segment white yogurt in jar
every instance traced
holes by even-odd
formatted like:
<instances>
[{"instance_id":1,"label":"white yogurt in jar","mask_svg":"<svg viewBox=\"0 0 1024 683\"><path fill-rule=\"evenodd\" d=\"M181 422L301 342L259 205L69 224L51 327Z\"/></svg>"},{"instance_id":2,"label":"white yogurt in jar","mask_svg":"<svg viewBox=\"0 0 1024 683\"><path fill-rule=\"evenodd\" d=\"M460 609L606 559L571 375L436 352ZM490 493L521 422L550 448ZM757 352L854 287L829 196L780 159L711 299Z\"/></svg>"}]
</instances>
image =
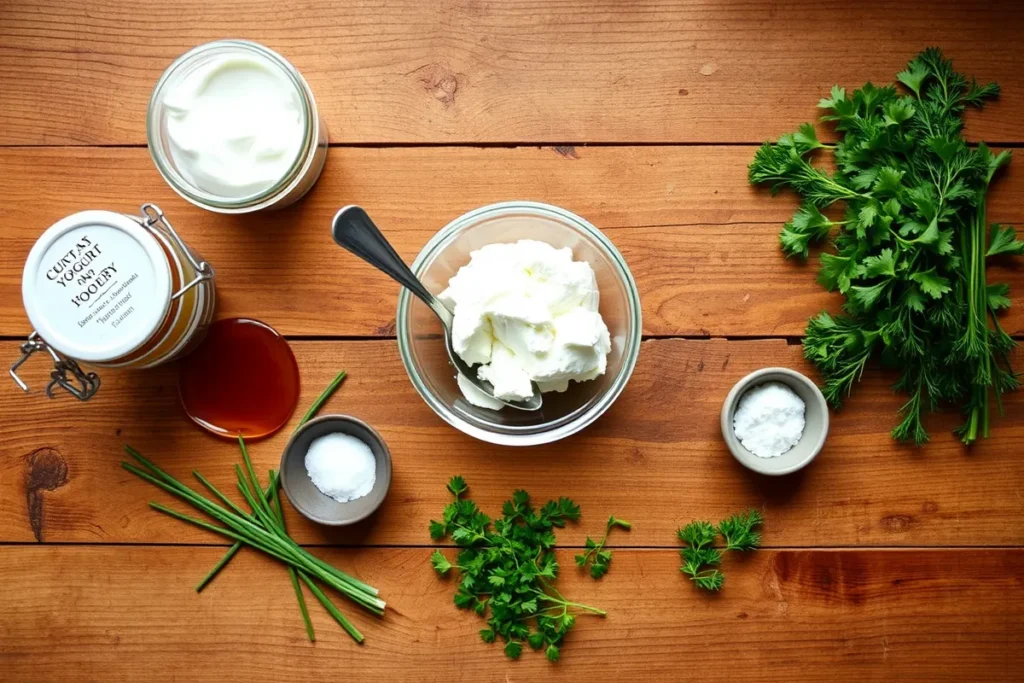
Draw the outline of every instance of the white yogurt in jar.
<instances>
[{"instance_id":1,"label":"white yogurt in jar","mask_svg":"<svg viewBox=\"0 0 1024 683\"><path fill-rule=\"evenodd\" d=\"M306 129L300 92L293 81L276 64L255 55L231 54L217 57L195 70L175 85L165 96L167 138L171 157L177 169L190 182L202 190L218 197L241 198L265 192L286 177L302 151Z\"/></svg>"},{"instance_id":2,"label":"white yogurt in jar","mask_svg":"<svg viewBox=\"0 0 1024 683\"><path fill-rule=\"evenodd\" d=\"M198 46L176 59L165 71L154 88L147 115L148 148L160 174L177 193L199 207L222 213L244 213L287 206L300 198L315 185L327 157L328 140L327 129L308 83L289 61L267 47L245 40L220 40Z\"/></svg>"}]
</instances>

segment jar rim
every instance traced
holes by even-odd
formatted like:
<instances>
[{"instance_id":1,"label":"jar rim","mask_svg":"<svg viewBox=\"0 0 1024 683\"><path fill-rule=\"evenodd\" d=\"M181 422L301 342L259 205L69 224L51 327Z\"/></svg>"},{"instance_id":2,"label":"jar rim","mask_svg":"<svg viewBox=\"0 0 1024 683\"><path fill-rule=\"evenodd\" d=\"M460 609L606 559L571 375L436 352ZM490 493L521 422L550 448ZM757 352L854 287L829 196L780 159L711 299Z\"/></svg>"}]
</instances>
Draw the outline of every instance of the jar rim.
<instances>
[{"instance_id":1,"label":"jar rim","mask_svg":"<svg viewBox=\"0 0 1024 683\"><path fill-rule=\"evenodd\" d=\"M568 222L596 240L610 257L625 287L629 303L630 336L625 340L622 365L606 391L598 400L560 419L555 426L503 426L495 430L488 430L474 424L450 409L430 391L416 369L409 337L408 318L413 298L409 290L401 287L396 318L396 328L401 359L415 389L432 410L446 422L460 431L483 441L508 446L530 446L554 442L581 431L602 416L624 390L635 368L642 340L642 314L639 292L632 274L620 252L598 228L577 214L550 204L523 200L494 203L469 211L450 222L430 239L418 254L410 269L419 277L424 266L444 250L461 228L484 219L516 212L527 212Z\"/></svg>"},{"instance_id":2,"label":"jar rim","mask_svg":"<svg viewBox=\"0 0 1024 683\"><path fill-rule=\"evenodd\" d=\"M193 204L209 210L225 213L238 213L252 211L271 205L278 197L286 195L300 182L315 158L319 115L312 92L302 75L287 59L272 49L253 41L242 39L223 39L198 45L179 56L165 69L155 85L149 102L146 121L148 146L151 156L161 175L174 191ZM157 113L166 87L179 70L219 49L232 49L259 56L268 60L292 83L300 97L304 127L303 143L292 164L280 180L264 190L240 198L228 198L207 192L185 179L168 157L161 143L163 139L161 120Z\"/></svg>"}]
</instances>

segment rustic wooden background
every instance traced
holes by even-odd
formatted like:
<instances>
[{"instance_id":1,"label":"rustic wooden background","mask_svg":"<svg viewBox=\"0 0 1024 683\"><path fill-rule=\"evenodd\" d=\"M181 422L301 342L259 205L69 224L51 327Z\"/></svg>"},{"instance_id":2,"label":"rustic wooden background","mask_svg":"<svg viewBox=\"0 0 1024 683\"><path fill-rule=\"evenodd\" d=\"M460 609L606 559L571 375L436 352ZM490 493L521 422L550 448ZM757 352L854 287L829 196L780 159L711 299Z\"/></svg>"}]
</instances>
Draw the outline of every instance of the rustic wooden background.
<instances>
[{"instance_id":1,"label":"rustic wooden background","mask_svg":"<svg viewBox=\"0 0 1024 683\"><path fill-rule=\"evenodd\" d=\"M293 338L307 404L342 367L351 376L329 407L375 424L391 445L396 469L391 494L375 518L353 530L330 531L289 516L296 538L381 589L393 609L379 621L342 605L368 638L356 647L316 604L310 604L319 642L308 644L284 571L246 551L200 596L191 589L224 550L218 539L147 510L146 501L163 496L117 467L127 441L182 478L196 466L218 484L230 485L234 448L191 427L178 409L173 368L106 377L101 393L86 405L0 385L0 675L4 681L196 681L312 679L441 681L628 680L1024 680L1024 399L1011 397L989 440L968 452L948 433L957 416L933 419L934 442L922 450L893 445L887 434L900 401L881 371L869 371L848 408L835 415L830 440L813 467L780 481L753 476L730 459L718 435L718 409L730 385L757 366L786 365L810 373L798 346L806 317L839 303L813 283L814 266L784 261L775 237L796 203L747 186L745 170L757 144L816 116L814 104L832 83L887 82L923 46L943 46L961 70L1004 85L1002 101L969 118L968 136L1003 148L1024 146L1024 10L1019 2L668 0L351 0L74 0L1 0L0 19L0 347L11 361L27 328L19 291L22 263L35 237L58 217L91 207L133 212L145 200L159 203L186 237L218 267L221 316L258 316ZM404 374L393 337L396 285L331 245L328 218L343 204L360 203L371 211L407 259L444 223L478 205L515 198L552 202L584 215L608 234L629 261L643 296L646 340L630 387L606 417L580 435L555 445L515 452L475 442L442 423L419 399ZM321 182L301 204L270 215L227 218L193 208L164 185L145 150L144 112L153 83L173 58L195 44L223 37L253 38L285 54L309 79L334 143ZM463 473L483 507L493 510L517 486L541 498L569 494L583 506L583 520L562 532L565 590L610 612L606 620L581 618L556 666L531 652L515 663L477 639L478 617L453 608L450 586L430 571L427 522L446 502L445 480ZM765 510L765 550L731 563L721 596L699 595L679 572L674 529L696 517L716 519L747 505ZM613 513L635 522L632 533L615 535L613 570L599 583L577 574L570 554ZM1016 161L991 195L991 219L1024 224L1024 172ZM288 430L252 447L260 470L275 466ZM1017 295L1006 329L1024 337L1024 304ZM1024 274L1018 267L998 272L1020 293ZM46 376L41 361L28 374L37 390Z\"/></svg>"}]
</instances>

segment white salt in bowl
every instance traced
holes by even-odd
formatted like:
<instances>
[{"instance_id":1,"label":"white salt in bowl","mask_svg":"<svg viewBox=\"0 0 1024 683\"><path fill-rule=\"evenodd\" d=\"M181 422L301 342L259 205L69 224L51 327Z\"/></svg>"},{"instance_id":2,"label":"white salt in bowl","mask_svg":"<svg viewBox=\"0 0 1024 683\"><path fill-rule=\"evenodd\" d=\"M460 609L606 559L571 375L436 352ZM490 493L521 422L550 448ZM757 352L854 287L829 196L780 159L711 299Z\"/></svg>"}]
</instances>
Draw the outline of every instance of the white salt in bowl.
<instances>
[{"instance_id":1,"label":"white salt in bowl","mask_svg":"<svg viewBox=\"0 0 1024 683\"><path fill-rule=\"evenodd\" d=\"M826 400L815 383L801 373L782 367L772 367L758 370L745 376L735 384L725 399L721 413L721 430L726 443L733 456L745 467L761 474L773 476L785 475L802 469L816 457L824 445L829 427L829 412ZM749 390L769 382L778 382L790 388L805 404L805 427L799 442L790 450L777 457L762 458L748 451L736 436L734 430L734 415L741 399Z\"/></svg>"},{"instance_id":2,"label":"white salt in bowl","mask_svg":"<svg viewBox=\"0 0 1024 683\"><path fill-rule=\"evenodd\" d=\"M311 420L297 430L288 442L283 453L280 466L281 487L294 508L301 514L314 522L331 526L342 526L356 523L372 515L385 499L390 485L392 468L390 452L382 437L369 425L353 417L342 415L325 415ZM312 442L319 437L331 433L344 433L355 437L366 443L375 457L376 465L376 477L372 490L365 496L343 503L322 493L311 480L305 466L305 456Z\"/></svg>"}]
</instances>

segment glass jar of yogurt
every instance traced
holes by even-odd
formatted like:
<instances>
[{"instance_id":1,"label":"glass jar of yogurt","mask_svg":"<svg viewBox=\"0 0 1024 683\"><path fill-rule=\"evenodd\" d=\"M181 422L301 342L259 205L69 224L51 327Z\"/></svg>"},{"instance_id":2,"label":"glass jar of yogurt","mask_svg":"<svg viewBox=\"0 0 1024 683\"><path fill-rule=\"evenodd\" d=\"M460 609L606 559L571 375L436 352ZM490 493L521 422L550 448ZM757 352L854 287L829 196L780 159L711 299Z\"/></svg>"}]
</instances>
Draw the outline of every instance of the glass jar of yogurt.
<instances>
[{"instance_id":1,"label":"glass jar of yogurt","mask_svg":"<svg viewBox=\"0 0 1024 683\"><path fill-rule=\"evenodd\" d=\"M214 269L186 245L157 206L147 203L139 216L99 210L84 211L67 216L48 228L38 239L26 259L22 280L23 304L34 330L22 347L22 356L11 368L11 376L24 391L29 390L16 371L34 353L45 351L55 364L46 390L51 399L56 386L85 401L97 392L101 380L95 372L83 370L80 363L95 367L146 368L161 364L188 352L201 341L213 316L215 302Z\"/></svg>"},{"instance_id":2,"label":"glass jar of yogurt","mask_svg":"<svg viewBox=\"0 0 1024 683\"><path fill-rule=\"evenodd\" d=\"M197 46L177 59L165 71L154 88L147 115L147 133L150 153L161 175L177 193L197 206L221 213L242 213L285 206L302 197L315 184L325 163L328 143L327 130L317 108L313 93L300 73L279 54L257 43L240 40L221 40Z\"/></svg>"}]
</instances>

